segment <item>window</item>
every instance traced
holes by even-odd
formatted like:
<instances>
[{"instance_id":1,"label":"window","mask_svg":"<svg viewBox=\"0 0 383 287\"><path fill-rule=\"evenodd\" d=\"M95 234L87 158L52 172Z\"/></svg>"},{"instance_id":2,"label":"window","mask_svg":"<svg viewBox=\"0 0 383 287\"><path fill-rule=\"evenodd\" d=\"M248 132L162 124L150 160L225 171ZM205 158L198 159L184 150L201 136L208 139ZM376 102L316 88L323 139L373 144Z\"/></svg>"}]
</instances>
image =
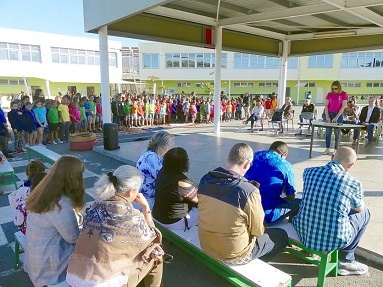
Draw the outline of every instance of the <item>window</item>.
<instances>
[{"instance_id":1,"label":"window","mask_svg":"<svg viewBox=\"0 0 383 287\"><path fill-rule=\"evenodd\" d=\"M309 83L305 83L304 87L315 87L316 86L315 82L307 82Z\"/></svg>"},{"instance_id":2,"label":"window","mask_svg":"<svg viewBox=\"0 0 383 287\"><path fill-rule=\"evenodd\" d=\"M177 87L182 88L191 88L192 86L190 82L179 82L178 84L177 82Z\"/></svg>"},{"instance_id":3,"label":"window","mask_svg":"<svg viewBox=\"0 0 383 287\"><path fill-rule=\"evenodd\" d=\"M341 63L341 68L382 68L383 66L383 53L381 52L362 52L354 53L356 52L352 53L344 53L342 54Z\"/></svg>"},{"instance_id":4,"label":"window","mask_svg":"<svg viewBox=\"0 0 383 287\"><path fill-rule=\"evenodd\" d=\"M40 46L35 45L23 44L12 43L0 42L0 60L20 61L37 62L41 62Z\"/></svg>"},{"instance_id":5,"label":"window","mask_svg":"<svg viewBox=\"0 0 383 287\"><path fill-rule=\"evenodd\" d=\"M143 54L143 68L159 68L159 54Z\"/></svg>"},{"instance_id":6,"label":"window","mask_svg":"<svg viewBox=\"0 0 383 287\"><path fill-rule=\"evenodd\" d=\"M298 58L296 57L292 58L288 58L287 61L287 68L290 69L297 69L298 67Z\"/></svg>"},{"instance_id":7,"label":"window","mask_svg":"<svg viewBox=\"0 0 383 287\"><path fill-rule=\"evenodd\" d=\"M308 68L332 68L333 66L333 55L331 54L327 54L325 55L319 55L309 56L308 61Z\"/></svg>"},{"instance_id":8,"label":"window","mask_svg":"<svg viewBox=\"0 0 383 287\"><path fill-rule=\"evenodd\" d=\"M266 69L264 68L271 69L278 69L280 66L280 59L276 57L269 57L258 55L247 54L239 53L235 53L234 56L234 68L237 69Z\"/></svg>"},{"instance_id":9,"label":"window","mask_svg":"<svg viewBox=\"0 0 383 287\"><path fill-rule=\"evenodd\" d=\"M55 47L51 47L51 53L52 63L64 64L87 65L100 65L99 52L97 51L90 50L72 49ZM108 54L109 62L109 66L113 67L117 67L118 62L117 61L117 52L109 52Z\"/></svg>"},{"instance_id":10,"label":"window","mask_svg":"<svg viewBox=\"0 0 383 287\"><path fill-rule=\"evenodd\" d=\"M175 54L165 53L165 64L166 68L215 68L215 53L187 53ZM227 65L227 54L223 52L221 60L221 67L226 69Z\"/></svg>"},{"instance_id":11,"label":"window","mask_svg":"<svg viewBox=\"0 0 383 287\"><path fill-rule=\"evenodd\" d=\"M21 86L25 84L24 83L22 79L0 79L0 86L15 85Z\"/></svg>"},{"instance_id":12,"label":"window","mask_svg":"<svg viewBox=\"0 0 383 287\"><path fill-rule=\"evenodd\" d=\"M369 88L383 87L383 82L369 82L371 83L366 83L366 87Z\"/></svg>"},{"instance_id":13,"label":"window","mask_svg":"<svg viewBox=\"0 0 383 287\"><path fill-rule=\"evenodd\" d=\"M238 87L243 88L253 87L254 85L254 83L250 82L234 82L234 87Z\"/></svg>"},{"instance_id":14,"label":"window","mask_svg":"<svg viewBox=\"0 0 383 287\"><path fill-rule=\"evenodd\" d=\"M355 88L353 87L358 88L362 87L361 86L361 83L357 82L350 82L346 83L342 83L342 85L341 83L342 87Z\"/></svg>"},{"instance_id":15,"label":"window","mask_svg":"<svg viewBox=\"0 0 383 287\"><path fill-rule=\"evenodd\" d=\"M274 88L278 87L278 82L260 82L259 85L259 87L268 88Z\"/></svg>"}]
</instances>

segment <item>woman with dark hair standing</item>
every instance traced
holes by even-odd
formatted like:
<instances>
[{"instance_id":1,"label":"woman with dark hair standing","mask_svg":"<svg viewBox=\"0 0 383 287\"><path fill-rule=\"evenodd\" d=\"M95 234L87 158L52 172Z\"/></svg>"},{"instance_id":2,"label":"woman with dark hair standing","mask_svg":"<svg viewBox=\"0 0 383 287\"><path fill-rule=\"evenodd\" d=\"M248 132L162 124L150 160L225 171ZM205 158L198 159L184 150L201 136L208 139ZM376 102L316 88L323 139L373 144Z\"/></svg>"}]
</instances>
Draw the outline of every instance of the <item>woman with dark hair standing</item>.
<instances>
[{"instance_id":1,"label":"woman with dark hair standing","mask_svg":"<svg viewBox=\"0 0 383 287\"><path fill-rule=\"evenodd\" d=\"M330 123L343 123L343 112L347 105L348 95L344 90L343 92L341 84L339 81L334 81L331 85L331 92L328 93L325 99L325 103L324 120ZM322 155L330 154L330 150L331 138L333 128L329 127L330 128L326 128L326 148ZM335 132L335 149L337 149L339 144L339 134Z\"/></svg>"},{"instance_id":2,"label":"woman with dark hair standing","mask_svg":"<svg viewBox=\"0 0 383 287\"><path fill-rule=\"evenodd\" d=\"M159 132L153 135L148 145L148 149L142 154L137 161L136 167L142 174L144 178L144 181L141 187L140 192L144 195L148 202L151 208L152 208L154 204L155 190L155 183L158 173L162 167L163 157L169 149L173 146L174 142L174 136L164 131L163 132Z\"/></svg>"},{"instance_id":3,"label":"woman with dark hair standing","mask_svg":"<svg viewBox=\"0 0 383 287\"><path fill-rule=\"evenodd\" d=\"M178 147L169 150L164 157L163 166L158 175L155 187L156 192L155 197L155 201L153 211L153 216L168 229L173 230L181 229L182 230L190 228L198 224L198 212L196 207L198 203L197 190L192 181L183 174L189 170L189 159L185 149Z\"/></svg>"},{"instance_id":4,"label":"woman with dark hair standing","mask_svg":"<svg viewBox=\"0 0 383 287\"><path fill-rule=\"evenodd\" d=\"M26 202L26 209L29 210L27 221L26 243L25 250L26 257L25 264L25 269L34 285L38 287L58 284L65 281L67 267L71 258L71 255L80 233L77 218L75 212L79 212L85 205L84 198L85 189L83 179L84 165L79 159L71 156L63 156L58 159L49 172L33 190Z\"/></svg>"}]
</instances>

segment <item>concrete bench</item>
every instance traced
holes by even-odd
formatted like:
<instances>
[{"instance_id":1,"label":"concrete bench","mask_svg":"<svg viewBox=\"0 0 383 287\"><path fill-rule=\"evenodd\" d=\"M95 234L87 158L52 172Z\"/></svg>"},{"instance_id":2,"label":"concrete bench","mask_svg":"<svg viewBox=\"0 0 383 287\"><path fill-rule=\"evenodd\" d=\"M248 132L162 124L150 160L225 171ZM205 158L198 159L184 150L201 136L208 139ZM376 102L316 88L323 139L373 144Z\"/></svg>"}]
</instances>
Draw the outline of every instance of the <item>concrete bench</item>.
<instances>
[{"instance_id":1,"label":"concrete bench","mask_svg":"<svg viewBox=\"0 0 383 287\"><path fill-rule=\"evenodd\" d=\"M8 175L10 175L12 179L12 183L13 183L16 189L17 189L17 185L16 176L13 168L10 164L6 158L4 161L4 163L0 164L0 176L4 177L4 182L2 183L0 183L0 187L1 186L9 185L10 183L5 181L5 177ZM2 155L3 155L1 151L0 153Z\"/></svg>"},{"instance_id":2,"label":"concrete bench","mask_svg":"<svg viewBox=\"0 0 383 287\"><path fill-rule=\"evenodd\" d=\"M338 268L338 250L335 250L327 252L322 252L318 251L308 248L301 242L297 233L291 224L286 221L281 222L270 226L267 228L280 228L284 229L287 233L289 237L289 245L286 249L286 251L295 256L305 261L315 265L319 267L318 276L317 287L321 287L325 286L325 279L328 274L332 275L337 276Z\"/></svg>"},{"instance_id":3,"label":"concrete bench","mask_svg":"<svg viewBox=\"0 0 383 287\"><path fill-rule=\"evenodd\" d=\"M30 162L34 154L40 157L47 162L51 164L53 164L62 156L50 150L45 147L41 146L31 146L33 147L29 147L28 156Z\"/></svg>"},{"instance_id":4,"label":"concrete bench","mask_svg":"<svg viewBox=\"0 0 383 287\"><path fill-rule=\"evenodd\" d=\"M241 265L228 264L220 262L207 255L202 251L199 240L198 231L198 227L196 226L186 231L181 230L177 231L171 231L163 227L160 223L156 222L156 226L160 229L164 237L188 253L196 259L214 271L219 275L234 285L243 287L248 286L266 286L270 287L274 286L283 287L287 287L291 286L291 276L258 259L254 260L247 264Z\"/></svg>"}]
</instances>

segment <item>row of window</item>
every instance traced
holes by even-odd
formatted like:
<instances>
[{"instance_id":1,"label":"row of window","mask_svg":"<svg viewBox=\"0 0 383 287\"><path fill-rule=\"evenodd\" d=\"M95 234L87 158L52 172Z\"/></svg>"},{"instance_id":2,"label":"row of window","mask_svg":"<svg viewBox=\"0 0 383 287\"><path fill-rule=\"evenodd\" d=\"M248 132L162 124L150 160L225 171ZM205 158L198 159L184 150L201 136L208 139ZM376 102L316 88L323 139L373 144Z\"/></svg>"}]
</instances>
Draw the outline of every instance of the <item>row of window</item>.
<instances>
[{"instance_id":1,"label":"row of window","mask_svg":"<svg viewBox=\"0 0 383 287\"><path fill-rule=\"evenodd\" d=\"M0 60L17 61L37 62L41 62L41 58L40 47L41 46L24 44L12 43L0 42Z\"/></svg>"},{"instance_id":2,"label":"row of window","mask_svg":"<svg viewBox=\"0 0 383 287\"><path fill-rule=\"evenodd\" d=\"M232 87L239 88L253 88L254 86L254 82L234 82ZM278 86L278 82L259 82L257 87L264 88L277 88ZM359 82L348 82L346 83L342 83L342 87L345 88L361 88L362 86L363 85ZM365 84L368 89L369 88L383 87L383 82L369 82ZM192 88L192 83L190 82L178 82L177 85L178 88ZM310 88L316 87L316 83L314 82L308 82L304 84L304 87L312 87ZM197 83L196 82L195 87L199 88L201 87L201 83ZM213 84L215 83L210 83Z\"/></svg>"},{"instance_id":3,"label":"row of window","mask_svg":"<svg viewBox=\"0 0 383 287\"><path fill-rule=\"evenodd\" d=\"M52 62L55 63L89 65L99 65L99 51L93 51L85 50L62 48L56 47L52 47L51 50ZM35 45L12 43L0 42L0 60L16 61L20 61L35 62L41 63L41 55L40 46ZM109 52L109 65L113 67L117 67L117 53L113 52Z\"/></svg>"},{"instance_id":4,"label":"row of window","mask_svg":"<svg viewBox=\"0 0 383 287\"><path fill-rule=\"evenodd\" d=\"M270 57L258 55L238 53L234 53L234 69L278 69L280 66L280 58L274 57ZM298 64L298 58L288 58L287 65L290 69L297 68Z\"/></svg>"},{"instance_id":5,"label":"row of window","mask_svg":"<svg viewBox=\"0 0 383 287\"><path fill-rule=\"evenodd\" d=\"M66 48L52 47L51 49L52 61L53 63L68 64L91 65L100 65L100 57L98 51L89 50L71 49ZM109 66L113 67L117 67L117 53L113 52L108 53L109 62Z\"/></svg>"},{"instance_id":6,"label":"row of window","mask_svg":"<svg viewBox=\"0 0 383 287\"><path fill-rule=\"evenodd\" d=\"M342 54L341 63L341 68L379 68L383 67L383 53L381 52L355 52L353 53L344 53Z\"/></svg>"},{"instance_id":7,"label":"row of window","mask_svg":"<svg viewBox=\"0 0 383 287\"><path fill-rule=\"evenodd\" d=\"M19 79L0 79L0 86L16 85L20 86L25 84L24 83L22 79L18 80Z\"/></svg>"}]
</instances>

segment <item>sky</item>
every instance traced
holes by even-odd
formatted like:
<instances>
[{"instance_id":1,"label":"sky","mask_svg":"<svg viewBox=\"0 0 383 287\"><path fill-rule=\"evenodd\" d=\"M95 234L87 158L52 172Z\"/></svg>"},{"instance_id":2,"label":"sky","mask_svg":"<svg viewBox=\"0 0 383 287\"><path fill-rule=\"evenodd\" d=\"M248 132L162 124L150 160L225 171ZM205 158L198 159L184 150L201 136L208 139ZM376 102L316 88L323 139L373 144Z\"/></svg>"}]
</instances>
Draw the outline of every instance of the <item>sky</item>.
<instances>
[{"instance_id":1,"label":"sky","mask_svg":"<svg viewBox=\"0 0 383 287\"><path fill-rule=\"evenodd\" d=\"M83 12L83 0L0 0L0 27L51 33L57 34L61 34L84 37L98 38L98 35L84 32ZM116 40L121 41L123 46L136 46L140 40L134 39L114 37L109 37L110 40Z\"/></svg>"}]
</instances>

